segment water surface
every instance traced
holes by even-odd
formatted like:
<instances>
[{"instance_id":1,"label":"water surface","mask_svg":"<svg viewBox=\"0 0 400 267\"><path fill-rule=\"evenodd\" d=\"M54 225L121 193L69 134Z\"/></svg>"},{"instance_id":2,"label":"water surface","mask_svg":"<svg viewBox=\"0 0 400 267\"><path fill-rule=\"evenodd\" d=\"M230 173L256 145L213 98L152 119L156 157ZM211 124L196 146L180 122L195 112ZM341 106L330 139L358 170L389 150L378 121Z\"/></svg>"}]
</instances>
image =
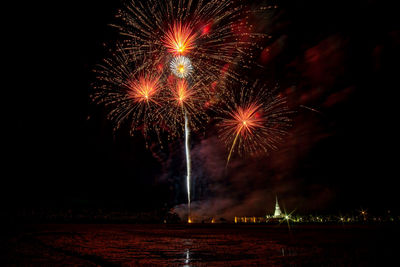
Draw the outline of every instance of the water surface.
<instances>
[{"instance_id":1,"label":"water surface","mask_svg":"<svg viewBox=\"0 0 400 267\"><path fill-rule=\"evenodd\" d=\"M133 225L111 224L103 225L83 224L79 225L75 224L65 225L55 224L53 225L24 225L4 234L1 243L3 254L0 258L2 265L46 265L107 266L300 266L304 265L325 266L339 266L343 265L360 266L377 266L395 259L397 250L393 242L398 240L399 232L396 227L370 226L294 226L289 230L287 226L265 225L233 225L229 224L207 225Z\"/></svg>"}]
</instances>

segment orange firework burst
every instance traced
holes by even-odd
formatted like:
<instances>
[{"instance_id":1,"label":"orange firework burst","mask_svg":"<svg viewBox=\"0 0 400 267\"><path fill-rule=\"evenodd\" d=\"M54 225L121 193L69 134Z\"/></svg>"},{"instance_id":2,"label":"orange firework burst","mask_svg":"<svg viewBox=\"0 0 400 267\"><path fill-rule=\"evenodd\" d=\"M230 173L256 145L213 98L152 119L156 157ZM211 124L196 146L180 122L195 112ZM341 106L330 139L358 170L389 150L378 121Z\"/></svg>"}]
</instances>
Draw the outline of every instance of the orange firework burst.
<instances>
[{"instance_id":1,"label":"orange firework burst","mask_svg":"<svg viewBox=\"0 0 400 267\"><path fill-rule=\"evenodd\" d=\"M183 107L189 105L190 105L190 99L193 94L193 90L189 90L189 88L188 84L186 80L181 79L177 81L176 86L172 87L171 90L171 94L173 95L173 99L175 100L177 105Z\"/></svg>"},{"instance_id":2,"label":"orange firework burst","mask_svg":"<svg viewBox=\"0 0 400 267\"><path fill-rule=\"evenodd\" d=\"M225 122L226 126L235 132L236 135L240 135L244 138L249 135L252 135L257 128L262 127L265 119L260 115L262 112L262 106L259 104L251 103L245 107L240 107L235 111L231 113L231 119L226 119Z\"/></svg>"},{"instance_id":3,"label":"orange firework burst","mask_svg":"<svg viewBox=\"0 0 400 267\"><path fill-rule=\"evenodd\" d=\"M267 153L271 150L277 149L277 145L281 142L283 137L286 133L286 129L290 126L289 111L284 98L275 96L272 92L263 87L259 88L256 82L250 89L246 88L241 88L239 94L235 94L234 90L226 95L223 101L225 105L221 111L223 115L218 124L220 138L224 140L229 150L227 161L228 164L234 151L237 150L241 155L247 153L254 154L262 151Z\"/></svg>"},{"instance_id":4,"label":"orange firework burst","mask_svg":"<svg viewBox=\"0 0 400 267\"><path fill-rule=\"evenodd\" d=\"M192 79L190 83L184 79L178 79L174 78L170 83L167 90L164 90L162 110L159 112L162 114L166 121L172 136L180 136L184 131L185 113L189 120L189 125L192 130L198 130L200 127L207 118L205 104L209 99L209 94L203 84Z\"/></svg>"},{"instance_id":5,"label":"orange firework burst","mask_svg":"<svg viewBox=\"0 0 400 267\"><path fill-rule=\"evenodd\" d=\"M163 41L169 52L175 55L183 55L188 53L195 48L195 36L192 29L188 26L181 23L175 23L167 32L165 37Z\"/></svg>"},{"instance_id":6,"label":"orange firework burst","mask_svg":"<svg viewBox=\"0 0 400 267\"><path fill-rule=\"evenodd\" d=\"M138 79L135 79L131 80L129 88L131 89L127 92L127 93L130 98L134 99L134 101L139 102L150 102L157 103L155 99L155 97L159 91L160 87L159 83L159 79L158 77L154 77L142 75L140 75Z\"/></svg>"},{"instance_id":7,"label":"orange firework burst","mask_svg":"<svg viewBox=\"0 0 400 267\"><path fill-rule=\"evenodd\" d=\"M251 103L243 107L237 107L237 109L230 112L230 118L225 119L221 127L226 131L225 134L234 137L228 156L227 160L227 164L229 163L233 150L236 144L237 140L240 135L243 141L247 139L252 139L255 133L263 130L264 126L265 118L259 115L262 113L262 104Z\"/></svg>"},{"instance_id":8,"label":"orange firework burst","mask_svg":"<svg viewBox=\"0 0 400 267\"><path fill-rule=\"evenodd\" d=\"M105 59L104 64L100 66L95 70L97 74L97 82L94 86L96 90L92 96L92 100L109 108L108 118L114 122L114 131L120 128L123 122L130 122L131 135L136 130L141 129L146 137L150 127L158 132L159 122L160 120L158 111L160 106L159 102L162 86L162 80L159 72L157 72L157 67L147 63L146 64L140 59L134 58L130 55L125 54L122 50L118 50L111 59ZM140 68L145 65L146 71Z\"/></svg>"}]
</instances>

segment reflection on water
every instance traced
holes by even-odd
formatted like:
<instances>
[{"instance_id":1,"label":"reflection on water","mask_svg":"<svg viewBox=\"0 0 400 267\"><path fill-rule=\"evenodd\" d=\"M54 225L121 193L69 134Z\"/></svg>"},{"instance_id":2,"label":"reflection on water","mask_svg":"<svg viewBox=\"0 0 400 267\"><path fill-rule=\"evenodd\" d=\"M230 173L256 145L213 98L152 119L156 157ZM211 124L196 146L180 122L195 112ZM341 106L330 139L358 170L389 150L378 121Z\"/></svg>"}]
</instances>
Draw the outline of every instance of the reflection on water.
<instances>
[{"instance_id":1,"label":"reflection on water","mask_svg":"<svg viewBox=\"0 0 400 267\"><path fill-rule=\"evenodd\" d=\"M379 258L370 253L369 246L375 248L376 240L369 234L361 231L325 230L322 235L320 230L304 230L297 232L288 233L287 229L272 227L239 227L235 226L207 227L166 226L114 225L52 225L42 226L38 225L36 229L22 234L12 240L8 240L7 246L2 246L8 262L14 265L62 265L67 264L85 266L123 265L134 266L234 266L266 266L297 265L301 263L312 263L316 265L330 265L333 259L333 265L340 265L348 263L368 262L369 257ZM384 251L391 251L383 243ZM0 257L0 262L4 264L5 260ZM356 261L351 258L357 254ZM358 249L353 252L349 247ZM352 242L359 242L355 246ZM383 238L379 232L379 238Z\"/></svg>"},{"instance_id":2,"label":"reflection on water","mask_svg":"<svg viewBox=\"0 0 400 267\"><path fill-rule=\"evenodd\" d=\"M73 226L53 226L57 228L65 227L69 229L55 229L51 231L40 231L31 236L29 242L34 242L36 246L41 245L43 250L48 250L45 254L51 254L58 262L66 253L82 260L88 260L99 265L108 265L112 264L123 265L154 265L161 266L165 265L172 266L212 266L241 265L250 261L256 263L265 261L266 256L270 257L270 261L273 257L279 257L281 245L271 240L262 239L259 234L243 232L242 233L232 232L232 229L214 228L200 228L190 227L168 228L156 226L91 225L77 225ZM262 259L257 255L263 255Z\"/></svg>"},{"instance_id":3,"label":"reflection on water","mask_svg":"<svg viewBox=\"0 0 400 267\"><path fill-rule=\"evenodd\" d=\"M192 265L189 265L190 259L190 250L188 249L186 249L185 254L185 261L184 259L185 264L184 267L189 267Z\"/></svg>"},{"instance_id":4,"label":"reflection on water","mask_svg":"<svg viewBox=\"0 0 400 267\"><path fill-rule=\"evenodd\" d=\"M298 255L297 250L296 248L292 248L288 247L287 248L283 247L281 248L282 254L282 256L296 256Z\"/></svg>"}]
</instances>

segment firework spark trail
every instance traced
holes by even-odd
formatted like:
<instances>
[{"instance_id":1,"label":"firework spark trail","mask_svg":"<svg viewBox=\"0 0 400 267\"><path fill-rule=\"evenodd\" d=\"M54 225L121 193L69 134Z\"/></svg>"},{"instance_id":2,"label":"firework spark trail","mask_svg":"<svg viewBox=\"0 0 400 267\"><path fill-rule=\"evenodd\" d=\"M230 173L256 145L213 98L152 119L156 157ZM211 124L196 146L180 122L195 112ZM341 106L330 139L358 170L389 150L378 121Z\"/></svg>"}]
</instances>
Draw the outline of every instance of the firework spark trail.
<instances>
[{"instance_id":1,"label":"firework spark trail","mask_svg":"<svg viewBox=\"0 0 400 267\"><path fill-rule=\"evenodd\" d=\"M189 136L190 132L188 124L188 118L186 112L185 113L185 149L186 155L187 175L187 186L188 206L188 222L191 222L190 214L191 208L191 196L190 192L191 170L190 149L189 148Z\"/></svg>"},{"instance_id":2,"label":"firework spark trail","mask_svg":"<svg viewBox=\"0 0 400 267\"><path fill-rule=\"evenodd\" d=\"M323 114L323 113L315 109L308 106L302 105L298 106L314 112L321 114Z\"/></svg>"},{"instance_id":3,"label":"firework spark trail","mask_svg":"<svg viewBox=\"0 0 400 267\"><path fill-rule=\"evenodd\" d=\"M241 129L241 127L237 132L236 136L235 137L232 145L227 158L226 167L227 169L232 153L238 137L240 133Z\"/></svg>"}]
</instances>

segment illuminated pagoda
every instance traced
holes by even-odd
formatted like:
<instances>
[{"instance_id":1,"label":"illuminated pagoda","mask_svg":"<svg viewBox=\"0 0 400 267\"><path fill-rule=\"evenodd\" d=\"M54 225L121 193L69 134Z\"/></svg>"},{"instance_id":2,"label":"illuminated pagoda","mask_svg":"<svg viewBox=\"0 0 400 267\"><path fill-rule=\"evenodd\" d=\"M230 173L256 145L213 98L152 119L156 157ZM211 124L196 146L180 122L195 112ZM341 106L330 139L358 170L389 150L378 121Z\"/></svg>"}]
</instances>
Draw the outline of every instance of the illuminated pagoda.
<instances>
[{"instance_id":1,"label":"illuminated pagoda","mask_svg":"<svg viewBox=\"0 0 400 267\"><path fill-rule=\"evenodd\" d=\"M279 206L277 197L276 195L276 200L275 211L273 217L274 218L279 218L283 217L283 215Z\"/></svg>"},{"instance_id":2,"label":"illuminated pagoda","mask_svg":"<svg viewBox=\"0 0 400 267\"><path fill-rule=\"evenodd\" d=\"M235 216L234 218L234 222L237 223L276 223L281 221L281 219L285 218L285 214L283 214L280 208L278 201L277 196L276 197L275 211L273 215L268 215L268 214L263 217L247 216Z\"/></svg>"}]
</instances>

